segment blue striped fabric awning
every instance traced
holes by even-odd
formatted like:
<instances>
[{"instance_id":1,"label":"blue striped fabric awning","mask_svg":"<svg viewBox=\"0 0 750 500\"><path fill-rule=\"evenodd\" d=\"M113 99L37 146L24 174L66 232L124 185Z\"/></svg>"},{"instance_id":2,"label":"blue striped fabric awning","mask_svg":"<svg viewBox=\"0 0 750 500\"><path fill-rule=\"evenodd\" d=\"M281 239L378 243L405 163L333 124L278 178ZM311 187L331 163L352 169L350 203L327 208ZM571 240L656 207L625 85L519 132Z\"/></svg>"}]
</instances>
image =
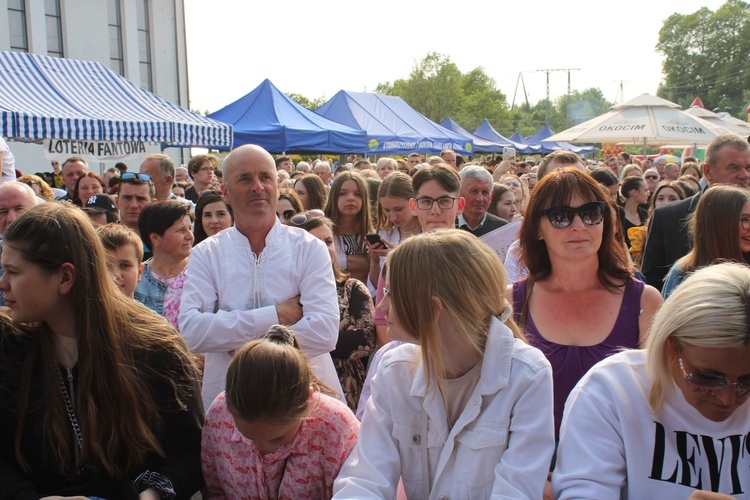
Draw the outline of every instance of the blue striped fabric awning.
<instances>
[{"instance_id":1,"label":"blue striped fabric awning","mask_svg":"<svg viewBox=\"0 0 750 500\"><path fill-rule=\"evenodd\" d=\"M49 138L79 140L114 141L143 141L160 143L164 147L171 146L231 149L233 135L232 126L196 114L138 87L128 80L113 72L101 63L49 57L25 53L0 51L0 137L42 139Z\"/></svg>"}]
</instances>

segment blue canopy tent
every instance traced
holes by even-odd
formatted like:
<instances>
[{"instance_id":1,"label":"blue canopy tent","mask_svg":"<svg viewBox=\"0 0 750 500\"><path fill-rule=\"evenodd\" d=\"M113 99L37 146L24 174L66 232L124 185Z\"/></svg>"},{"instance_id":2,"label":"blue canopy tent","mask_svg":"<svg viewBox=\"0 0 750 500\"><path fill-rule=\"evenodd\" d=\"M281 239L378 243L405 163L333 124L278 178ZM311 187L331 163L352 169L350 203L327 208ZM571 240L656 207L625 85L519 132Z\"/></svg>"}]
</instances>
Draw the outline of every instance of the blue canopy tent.
<instances>
[{"instance_id":1,"label":"blue canopy tent","mask_svg":"<svg viewBox=\"0 0 750 500\"><path fill-rule=\"evenodd\" d=\"M252 91L236 101L209 115L213 119L234 125L234 147L246 144L257 144L272 153L299 152L361 153L367 150L367 138L365 133L327 119L303 107L278 90L267 78Z\"/></svg>"},{"instance_id":2,"label":"blue canopy tent","mask_svg":"<svg viewBox=\"0 0 750 500\"><path fill-rule=\"evenodd\" d=\"M502 152L504 146L494 142L483 139L467 131L449 117L447 117L439 124L443 127L456 133L472 141L474 145L474 151L478 153L498 153Z\"/></svg>"},{"instance_id":3,"label":"blue canopy tent","mask_svg":"<svg viewBox=\"0 0 750 500\"><path fill-rule=\"evenodd\" d=\"M0 52L0 135L11 138L42 139L61 139L83 141L138 141L160 143L162 147L191 147L230 148L232 144L232 127L198 115L138 87L100 63L43 56L18 52Z\"/></svg>"},{"instance_id":4,"label":"blue canopy tent","mask_svg":"<svg viewBox=\"0 0 750 500\"><path fill-rule=\"evenodd\" d=\"M541 146L533 146L524 139L519 132L517 132L511 136L510 140L516 143L521 144L530 149L532 153L541 152ZM539 148L536 151L535 148Z\"/></svg>"},{"instance_id":5,"label":"blue canopy tent","mask_svg":"<svg viewBox=\"0 0 750 500\"><path fill-rule=\"evenodd\" d=\"M495 142L505 147L513 147L518 152L525 154L532 154L538 152L539 148L534 148L526 144L512 141L498 133L491 125L486 118L474 132L475 135L483 139Z\"/></svg>"},{"instance_id":6,"label":"blue canopy tent","mask_svg":"<svg viewBox=\"0 0 750 500\"><path fill-rule=\"evenodd\" d=\"M373 93L350 92L341 90L315 112L320 115L350 127L365 131L369 140L367 151L373 154L408 154L414 151L429 154L438 154L445 149L452 149L458 154L473 155L473 145L471 140L441 126L427 118L412 108L400 97L382 95Z\"/></svg>"},{"instance_id":7,"label":"blue canopy tent","mask_svg":"<svg viewBox=\"0 0 750 500\"><path fill-rule=\"evenodd\" d=\"M537 145L541 146L541 152L547 154L559 150L571 151L577 154L591 154L595 151L593 146L578 146L565 142L556 142L546 141L547 138L555 134L546 124L541 129L534 134L526 138L526 142L532 145Z\"/></svg>"}]
</instances>

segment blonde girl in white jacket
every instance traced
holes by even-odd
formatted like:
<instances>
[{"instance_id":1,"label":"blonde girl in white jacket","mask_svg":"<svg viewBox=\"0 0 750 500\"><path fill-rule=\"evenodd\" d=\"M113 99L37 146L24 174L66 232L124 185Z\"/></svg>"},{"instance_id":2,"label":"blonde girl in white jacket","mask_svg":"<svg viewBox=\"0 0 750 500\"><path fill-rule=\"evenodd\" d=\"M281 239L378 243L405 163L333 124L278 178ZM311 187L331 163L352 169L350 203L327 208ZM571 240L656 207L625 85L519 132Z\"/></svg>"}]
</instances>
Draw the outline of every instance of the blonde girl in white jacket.
<instances>
[{"instance_id":1,"label":"blonde girl in white jacket","mask_svg":"<svg viewBox=\"0 0 750 500\"><path fill-rule=\"evenodd\" d=\"M390 338L407 343L386 354L372 382L372 396L365 409L358 444L343 467L334 485L334 498L394 498L401 478L408 498L541 498L554 447L551 368L540 351L528 346L510 316L510 305L503 299L506 275L499 258L491 249L467 231L441 230L407 239L388 255L385 297L377 307L385 314Z\"/></svg>"}]
</instances>

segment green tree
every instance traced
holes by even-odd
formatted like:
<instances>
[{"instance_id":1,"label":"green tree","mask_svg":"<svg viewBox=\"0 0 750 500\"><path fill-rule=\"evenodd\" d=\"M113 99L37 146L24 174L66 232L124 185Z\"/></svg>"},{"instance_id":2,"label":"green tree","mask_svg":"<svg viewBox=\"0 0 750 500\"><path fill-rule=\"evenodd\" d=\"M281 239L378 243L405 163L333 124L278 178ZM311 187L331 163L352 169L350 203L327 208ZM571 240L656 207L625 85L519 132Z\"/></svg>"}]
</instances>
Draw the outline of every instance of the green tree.
<instances>
[{"instance_id":1,"label":"green tree","mask_svg":"<svg viewBox=\"0 0 750 500\"><path fill-rule=\"evenodd\" d=\"M750 52L750 5L740 0L729 0L714 12L704 7L693 13L685 15L676 13L665 20L660 32L656 49L665 56L663 64L664 80L658 91L658 95L687 108L695 97L699 95L708 109L730 107L733 115L744 117L747 106L743 93L750 88L750 72L746 67Z\"/></svg>"},{"instance_id":2,"label":"green tree","mask_svg":"<svg viewBox=\"0 0 750 500\"><path fill-rule=\"evenodd\" d=\"M320 97L316 99L311 100L304 96L300 94L294 93L287 93L286 95L293 100L302 106L309 110L313 111L323 105L327 100L325 96Z\"/></svg>"},{"instance_id":3,"label":"green tree","mask_svg":"<svg viewBox=\"0 0 750 500\"><path fill-rule=\"evenodd\" d=\"M399 96L415 109L433 121L439 122L449 116L468 130L473 130L486 118L493 122L509 121L509 112L505 95L497 89L495 81L487 75L482 68L476 68L464 75L448 56L432 52L414 66L408 78L379 84L374 91L382 94Z\"/></svg>"}]
</instances>

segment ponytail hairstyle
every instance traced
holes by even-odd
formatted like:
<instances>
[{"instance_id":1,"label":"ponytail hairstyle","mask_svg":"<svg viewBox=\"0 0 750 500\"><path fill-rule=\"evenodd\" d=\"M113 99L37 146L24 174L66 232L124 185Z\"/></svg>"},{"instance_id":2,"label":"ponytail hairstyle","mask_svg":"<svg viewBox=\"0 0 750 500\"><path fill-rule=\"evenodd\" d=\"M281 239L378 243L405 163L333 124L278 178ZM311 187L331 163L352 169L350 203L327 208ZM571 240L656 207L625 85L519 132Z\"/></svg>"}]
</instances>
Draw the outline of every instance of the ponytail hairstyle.
<instances>
[{"instance_id":1,"label":"ponytail hairstyle","mask_svg":"<svg viewBox=\"0 0 750 500\"><path fill-rule=\"evenodd\" d=\"M624 178L620 186L619 193L621 199L626 200L630 198L632 190L639 190L644 183L645 185L645 180L641 177L631 177Z\"/></svg>"},{"instance_id":2,"label":"ponytail hairstyle","mask_svg":"<svg viewBox=\"0 0 750 500\"><path fill-rule=\"evenodd\" d=\"M393 228L393 224L388 218L379 202L381 198L386 197L399 198L404 200L408 209L409 200L414 197L414 193L412 185L412 178L408 175L401 172L395 172L390 174L380 183L377 195L378 200L377 207L377 224L376 231L385 230L389 231Z\"/></svg>"},{"instance_id":3,"label":"ponytail hairstyle","mask_svg":"<svg viewBox=\"0 0 750 500\"><path fill-rule=\"evenodd\" d=\"M313 375L309 360L301 350L293 331L283 325L273 325L263 337L250 342L237 352L230 363L227 371L225 396L228 409L232 415L246 421L254 421L261 420L279 422L301 420L308 414L309 388L333 395L333 391L323 384Z\"/></svg>"}]
</instances>

